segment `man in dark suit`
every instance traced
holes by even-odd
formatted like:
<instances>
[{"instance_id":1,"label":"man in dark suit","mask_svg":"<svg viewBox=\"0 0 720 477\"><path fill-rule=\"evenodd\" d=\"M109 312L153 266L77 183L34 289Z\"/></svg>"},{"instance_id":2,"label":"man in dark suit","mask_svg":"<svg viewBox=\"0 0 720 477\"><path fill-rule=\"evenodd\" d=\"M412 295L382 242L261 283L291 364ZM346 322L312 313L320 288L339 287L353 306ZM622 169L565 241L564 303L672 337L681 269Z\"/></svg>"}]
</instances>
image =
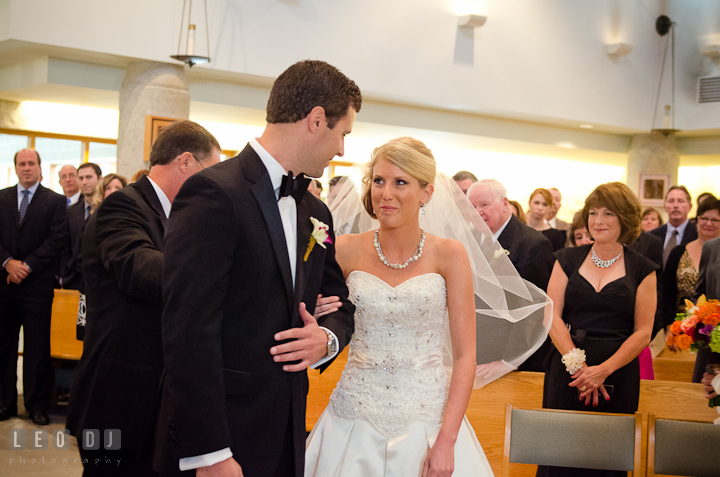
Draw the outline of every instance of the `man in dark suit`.
<instances>
[{"instance_id":1,"label":"man in dark suit","mask_svg":"<svg viewBox=\"0 0 720 477\"><path fill-rule=\"evenodd\" d=\"M159 403L163 368L161 339L163 236L172 201L185 180L193 174L220 161L220 146L212 135L200 126L189 121L179 121L162 130L152 148L150 157L151 171L136 182L108 196L88 221L83 244L83 266L87 280L87 323L83 354L74 377L67 421L68 428L78 439L86 475L124 475L131 476L154 475L151 452ZM84 450L83 429L120 429L121 450ZM113 465L104 465L106 456Z\"/></svg>"},{"instance_id":2,"label":"man in dark suit","mask_svg":"<svg viewBox=\"0 0 720 477\"><path fill-rule=\"evenodd\" d=\"M522 278L532 283L542 290L546 291L555 260L551 242L541 233L523 223L512 214L512 209L507 198L507 190L499 181L492 179L483 179L473 184L468 191L467 197L483 219L502 247L508 252L509 258ZM543 361L551 345L549 337L544 344L519 367L521 371L544 371Z\"/></svg>"},{"instance_id":3,"label":"man in dark suit","mask_svg":"<svg viewBox=\"0 0 720 477\"><path fill-rule=\"evenodd\" d=\"M688 220L688 214L692 207L691 196L685 186L681 185L675 185L670 187L665 198L664 207L668 215L668 223L649 232L650 233L657 236L663 240L663 266L665 265L669 256L671 250L677 245L686 244L698 238L696 225L692 223Z\"/></svg>"},{"instance_id":4,"label":"man in dark suit","mask_svg":"<svg viewBox=\"0 0 720 477\"><path fill-rule=\"evenodd\" d=\"M312 364L324 369L352 337L354 312L332 243L317 244L311 241L312 218L327 224L332 237L332 218L326 206L307 191L307 179L292 179L291 172L319 177L333 156L344 154L344 136L350 133L362 100L358 86L334 67L321 61L302 61L290 67L274 82L267 108L267 126L261 137L251 141L238 156L189 178L177 196L166 234L166 255L178 258L164 261L163 345L166 377L159 422L156 463L165 475L197 468L197 475L304 476L305 412L308 383L305 369ZM316 320L312 316L318 294L340 297L341 309Z\"/></svg>"},{"instance_id":5,"label":"man in dark suit","mask_svg":"<svg viewBox=\"0 0 720 477\"><path fill-rule=\"evenodd\" d=\"M77 175L77 168L71 165L66 165L61 167L58 174L59 183L63 189L63 193L66 197L68 207L76 203L81 195L80 187Z\"/></svg>"},{"instance_id":6,"label":"man in dark suit","mask_svg":"<svg viewBox=\"0 0 720 477\"><path fill-rule=\"evenodd\" d=\"M59 279L59 287L65 289L78 290L84 294L84 280L80 264L80 260L82 244L82 239L86 222L89 217L98 183L102 177L100 167L92 163L83 163L78 169L78 174L81 185L82 198L68 208L68 218L71 248L70 253L62 258L61 265L61 271Z\"/></svg>"},{"instance_id":7,"label":"man in dark suit","mask_svg":"<svg viewBox=\"0 0 720 477\"><path fill-rule=\"evenodd\" d=\"M55 273L60 255L68 243L66 198L40 185L41 174L40 157L34 150L26 149L17 152L14 159L19 184L0 191L0 261L2 268L0 275L0 421L17 415L16 374L19 330L22 324L24 331L23 368L24 402L33 422L40 425L50 424L47 410L51 380L50 353L50 329Z\"/></svg>"}]
</instances>

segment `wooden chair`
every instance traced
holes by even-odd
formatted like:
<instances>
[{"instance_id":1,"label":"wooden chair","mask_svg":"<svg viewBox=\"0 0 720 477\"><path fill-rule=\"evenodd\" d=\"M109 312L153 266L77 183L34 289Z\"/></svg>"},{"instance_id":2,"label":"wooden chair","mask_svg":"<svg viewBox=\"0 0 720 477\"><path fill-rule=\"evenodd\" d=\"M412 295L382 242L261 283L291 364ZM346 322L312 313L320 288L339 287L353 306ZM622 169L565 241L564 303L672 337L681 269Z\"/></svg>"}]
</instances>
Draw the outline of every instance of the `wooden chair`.
<instances>
[{"instance_id":1,"label":"wooden chair","mask_svg":"<svg viewBox=\"0 0 720 477\"><path fill-rule=\"evenodd\" d=\"M647 476L651 477L657 474L672 475L690 475L700 477L715 477L720 475L720 427L711 423L703 422L667 419L656 419L655 414L650 412L648 422Z\"/></svg>"},{"instance_id":2,"label":"wooden chair","mask_svg":"<svg viewBox=\"0 0 720 477\"><path fill-rule=\"evenodd\" d=\"M505 443L504 447L503 476L508 477L510 463L519 463L606 470L632 471L635 476L641 476L641 416L638 412L634 415L540 409L518 409L507 403L506 410Z\"/></svg>"}]
</instances>

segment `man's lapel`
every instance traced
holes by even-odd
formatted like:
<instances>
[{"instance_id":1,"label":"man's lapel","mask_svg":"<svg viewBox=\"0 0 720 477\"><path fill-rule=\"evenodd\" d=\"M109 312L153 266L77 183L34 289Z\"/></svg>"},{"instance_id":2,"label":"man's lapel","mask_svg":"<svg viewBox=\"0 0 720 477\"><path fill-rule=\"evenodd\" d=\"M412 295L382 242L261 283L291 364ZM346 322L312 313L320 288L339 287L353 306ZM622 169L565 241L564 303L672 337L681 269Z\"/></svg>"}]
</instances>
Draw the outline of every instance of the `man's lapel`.
<instances>
[{"instance_id":1,"label":"man's lapel","mask_svg":"<svg viewBox=\"0 0 720 477\"><path fill-rule=\"evenodd\" d=\"M29 204L22 223L17 225L20 227L26 223L30 217L35 211L41 207L41 203L46 197L48 190L39 184ZM18 213L17 209L15 213ZM17 192L16 195L17 198ZM18 217L19 220L19 214Z\"/></svg>"},{"instance_id":2,"label":"man's lapel","mask_svg":"<svg viewBox=\"0 0 720 477\"><path fill-rule=\"evenodd\" d=\"M288 250L276 197L270 178L261 160L249 144L239 155L243 162L243 169L246 179L253 184L250 189L257 201L267 227L270 241L277 261L280 266L289 306L294 306L294 296L291 271ZM293 309L288 311L293 315Z\"/></svg>"},{"instance_id":3,"label":"man's lapel","mask_svg":"<svg viewBox=\"0 0 720 477\"><path fill-rule=\"evenodd\" d=\"M18 185L11 188L12 195L7 194L6 199L7 207L10 211L12 219L14 224L19 228L19 206L18 199L17 195Z\"/></svg>"},{"instance_id":4,"label":"man's lapel","mask_svg":"<svg viewBox=\"0 0 720 477\"><path fill-rule=\"evenodd\" d=\"M141 192L153 210L155 211L159 218L163 228L163 235L166 227L167 218L161 203L153 186L147 176L148 175L143 175L136 183Z\"/></svg>"},{"instance_id":5,"label":"man's lapel","mask_svg":"<svg viewBox=\"0 0 720 477\"><path fill-rule=\"evenodd\" d=\"M310 220L309 200L302 200L297 206L297 249L296 272L296 284L295 289L296 301L295 306L299 306L300 301L304 295L304 291L307 280L307 275L310 269L310 262L312 259L312 252L308 257L307 263L304 259L310 239L312 230L312 224Z\"/></svg>"}]
</instances>

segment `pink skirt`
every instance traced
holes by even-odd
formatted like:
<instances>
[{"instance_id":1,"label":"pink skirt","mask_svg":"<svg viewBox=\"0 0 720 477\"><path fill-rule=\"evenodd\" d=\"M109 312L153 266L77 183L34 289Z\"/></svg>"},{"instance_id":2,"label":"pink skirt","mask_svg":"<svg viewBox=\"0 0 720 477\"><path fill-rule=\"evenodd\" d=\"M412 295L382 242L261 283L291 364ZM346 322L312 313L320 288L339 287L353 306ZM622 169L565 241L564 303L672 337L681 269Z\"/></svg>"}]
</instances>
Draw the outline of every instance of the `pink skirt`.
<instances>
[{"instance_id":1,"label":"pink skirt","mask_svg":"<svg viewBox=\"0 0 720 477\"><path fill-rule=\"evenodd\" d=\"M654 375L652 359L652 355L649 347L646 347L638 356L639 360L640 376L641 379L650 380L654 380Z\"/></svg>"}]
</instances>

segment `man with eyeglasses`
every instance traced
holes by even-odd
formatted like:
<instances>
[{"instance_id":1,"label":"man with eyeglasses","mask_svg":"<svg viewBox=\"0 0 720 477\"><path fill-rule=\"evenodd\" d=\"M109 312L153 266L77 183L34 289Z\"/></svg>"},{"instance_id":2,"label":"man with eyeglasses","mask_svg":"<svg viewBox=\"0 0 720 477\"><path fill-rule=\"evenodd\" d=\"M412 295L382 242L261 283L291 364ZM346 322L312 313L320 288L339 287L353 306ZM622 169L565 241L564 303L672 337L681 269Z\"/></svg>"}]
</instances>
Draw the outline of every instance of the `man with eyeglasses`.
<instances>
[{"instance_id":1,"label":"man with eyeglasses","mask_svg":"<svg viewBox=\"0 0 720 477\"><path fill-rule=\"evenodd\" d=\"M157 475L152 468L152 446L162 383L163 363L161 332L162 298L162 276L165 226L172 204L183 183L194 174L220 162L220 147L216 139L200 125L189 121L177 121L162 130L152 148L150 156L151 172L132 184L109 195L90 218L86 226L83 244L83 270L86 278L87 316L83 355L78 366L71 390L67 421L67 427L78 440L86 475L115 475L144 476ZM122 449L113 451L83 449L83 429L120 429ZM106 459L110 460L114 468L109 468Z\"/></svg>"}]
</instances>

